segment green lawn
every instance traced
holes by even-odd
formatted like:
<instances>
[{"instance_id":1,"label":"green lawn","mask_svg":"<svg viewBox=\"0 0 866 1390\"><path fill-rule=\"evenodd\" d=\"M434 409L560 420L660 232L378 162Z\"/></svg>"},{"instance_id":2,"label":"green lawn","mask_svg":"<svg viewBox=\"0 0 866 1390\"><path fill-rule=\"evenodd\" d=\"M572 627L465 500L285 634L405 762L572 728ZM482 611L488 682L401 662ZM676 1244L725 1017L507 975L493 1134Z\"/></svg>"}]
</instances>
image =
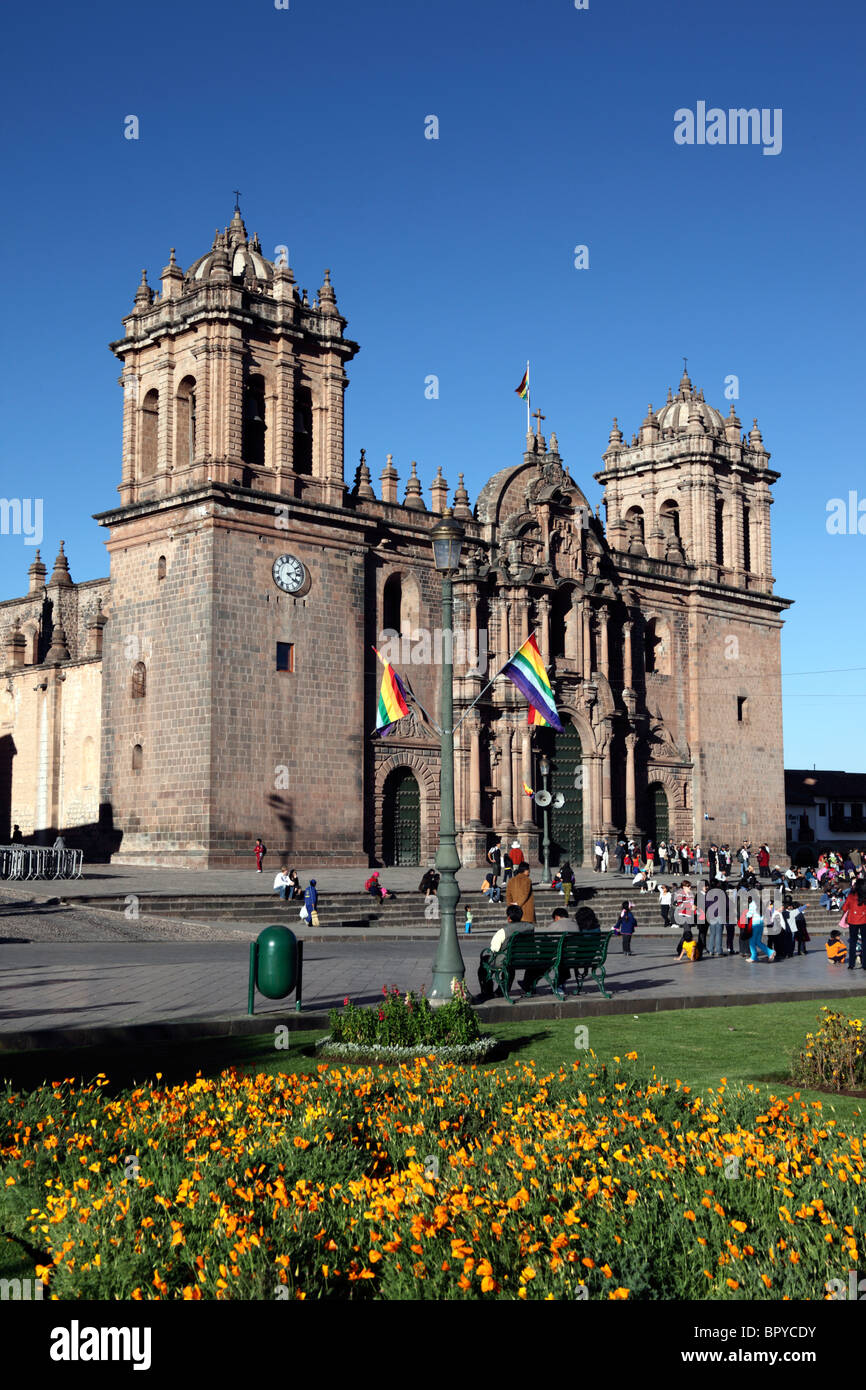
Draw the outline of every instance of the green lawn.
<instances>
[{"instance_id":1,"label":"green lawn","mask_svg":"<svg viewBox=\"0 0 866 1390\"><path fill-rule=\"evenodd\" d=\"M577 1057L575 1028L586 1028L588 1046L602 1059L636 1050L640 1063L668 1079L679 1079L694 1086L713 1085L724 1075L730 1083L762 1083L775 1090L788 1086L790 1055L814 1026L822 1003L858 1018L866 1009L866 996L852 998L662 1012L571 1020L519 1020L490 1028L509 1050L505 1058L488 1066L506 1066L509 1059L533 1060L540 1070L557 1067ZM195 1076L197 1070L209 1077L232 1065L246 1072L314 1071L321 1063L311 1050L321 1031L289 1033L290 1047L276 1049L273 1032L245 1038L203 1038L196 1042L162 1044L144 1048L117 1050L91 1049L0 1054L0 1076L17 1088L31 1088L44 1081L72 1077L90 1079L101 1071L110 1078L112 1091L146 1082L160 1072L165 1085ZM866 1103L841 1097L831 1102L846 1119L866 1110Z\"/></svg>"}]
</instances>

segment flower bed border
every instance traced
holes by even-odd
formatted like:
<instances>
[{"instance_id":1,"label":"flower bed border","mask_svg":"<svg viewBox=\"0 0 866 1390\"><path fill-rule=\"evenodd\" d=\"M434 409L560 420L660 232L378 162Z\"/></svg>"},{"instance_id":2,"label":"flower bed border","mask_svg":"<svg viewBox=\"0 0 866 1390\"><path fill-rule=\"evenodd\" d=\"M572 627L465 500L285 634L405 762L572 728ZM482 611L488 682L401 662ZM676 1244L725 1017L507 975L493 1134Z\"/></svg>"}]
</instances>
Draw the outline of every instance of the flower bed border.
<instances>
[{"instance_id":1,"label":"flower bed border","mask_svg":"<svg viewBox=\"0 0 866 1390\"><path fill-rule=\"evenodd\" d=\"M469 1063L493 1060L501 1050L500 1041L489 1033L471 1043L453 1044L418 1043L412 1046L368 1043L334 1042L330 1034L316 1043L316 1051L325 1056L353 1061L392 1062L410 1061L422 1057L431 1057L440 1062L462 1062Z\"/></svg>"}]
</instances>

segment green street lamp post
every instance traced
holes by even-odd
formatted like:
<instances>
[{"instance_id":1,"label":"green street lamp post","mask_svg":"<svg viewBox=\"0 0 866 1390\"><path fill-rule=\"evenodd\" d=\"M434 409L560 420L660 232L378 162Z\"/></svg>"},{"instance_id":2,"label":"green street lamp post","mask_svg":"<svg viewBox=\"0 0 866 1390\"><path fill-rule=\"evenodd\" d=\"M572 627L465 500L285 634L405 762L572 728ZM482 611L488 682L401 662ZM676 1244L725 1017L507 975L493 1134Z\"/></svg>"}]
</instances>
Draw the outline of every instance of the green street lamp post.
<instances>
[{"instance_id":1,"label":"green street lamp post","mask_svg":"<svg viewBox=\"0 0 866 1390\"><path fill-rule=\"evenodd\" d=\"M543 807L543 838L542 842L543 856L543 869L542 886L549 886L551 882L549 858L550 843L549 828L549 802ZM550 763L546 756L542 756L539 763L539 768L542 778L544 792L548 793L548 777L550 770Z\"/></svg>"},{"instance_id":2,"label":"green street lamp post","mask_svg":"<svg viewBox=\"0 0 866 1390\"><path fill-rule=\"evenodd\" d=\"M448 508L431 533L435 567L442 576L442 623L443 629L441 695L440 831L435 866L440 875L437 893L440 913L439 941L433 968L431 1003L450 1001L452 979L464 979L465 969L456 931L456 907L461 895L455 874L461 866L456 847L454 777L453 680L453 652L452 648L453 602L452 574L459 570L460 551L464 535L463 530Z\"/></svg>"}]
</instances>

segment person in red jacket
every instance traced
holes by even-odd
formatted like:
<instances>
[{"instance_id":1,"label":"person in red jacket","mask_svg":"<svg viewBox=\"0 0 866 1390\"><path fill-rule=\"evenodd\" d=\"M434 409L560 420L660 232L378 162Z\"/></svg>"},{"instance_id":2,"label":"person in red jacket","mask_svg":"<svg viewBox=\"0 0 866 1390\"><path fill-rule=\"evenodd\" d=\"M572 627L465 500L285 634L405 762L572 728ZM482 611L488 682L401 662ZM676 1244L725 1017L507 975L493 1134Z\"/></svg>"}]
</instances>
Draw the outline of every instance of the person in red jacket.
<instances>
[{"instance_id":1,"label":"person in red jacket","mask_svg":"<svg viewBox=\"0 0 866 1390\"><path fill-rule=\"evenodd\" d=\"M847 968L852 971L855 967L855 957L858 947L858 936L862 970L866 970L866 879L859 878L854 884L845 901L843 909L849 931L848 963Z\"/></svg>"},{"instance_id":2,"label":"person in red jacket","mask_svg":"<svg viewBox=\"0 0 866 1390\"><path fill-rule=\"evenodd\" d=\"M515 840L512 844L510 852L512 863L515 871L520 864L524 862L525 857L521 847L519 841Z\"/></svg>"},{"instance_id":3,"label":"person in red jacket","mask_svg":"<svg viewBox=\"0 0 866 1390\"><path fill-rule=\"evenodd\" d=\"M759 869L759 874L763 877L767 876L769 869L770 857L768 848L765 844L760 847L757 858Z\"/></svg>"}]
</instances>

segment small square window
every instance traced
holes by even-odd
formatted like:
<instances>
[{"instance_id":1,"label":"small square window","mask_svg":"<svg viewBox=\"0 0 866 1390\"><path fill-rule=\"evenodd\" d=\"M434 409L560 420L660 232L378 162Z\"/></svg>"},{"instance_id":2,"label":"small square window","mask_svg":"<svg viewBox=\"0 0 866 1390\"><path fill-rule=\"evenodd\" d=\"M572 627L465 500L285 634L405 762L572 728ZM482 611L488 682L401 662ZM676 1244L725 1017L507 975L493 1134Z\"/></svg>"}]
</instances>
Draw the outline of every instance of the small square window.
<instances>
[{"instance_id":1,"label":"small square window","mask_svg":"<svg viewBox=\"0 0 866 1390\"><path fill-rule=\"evenodd\" d=\"M294 644L277 642L276 667L277 671L281 671L289 673L294 673Z\"/></svg>"},{"instance_id":2,"label":"small square window","mask_svg":"<svg viewBox=\"0 0 866 1390\"><path fill-rule=\"evenodd\" d=\"M738 722L747 722L747 714L748 704L747 697L741 696L737 696L737 716Z\"/></svg>"}]
</instances>

